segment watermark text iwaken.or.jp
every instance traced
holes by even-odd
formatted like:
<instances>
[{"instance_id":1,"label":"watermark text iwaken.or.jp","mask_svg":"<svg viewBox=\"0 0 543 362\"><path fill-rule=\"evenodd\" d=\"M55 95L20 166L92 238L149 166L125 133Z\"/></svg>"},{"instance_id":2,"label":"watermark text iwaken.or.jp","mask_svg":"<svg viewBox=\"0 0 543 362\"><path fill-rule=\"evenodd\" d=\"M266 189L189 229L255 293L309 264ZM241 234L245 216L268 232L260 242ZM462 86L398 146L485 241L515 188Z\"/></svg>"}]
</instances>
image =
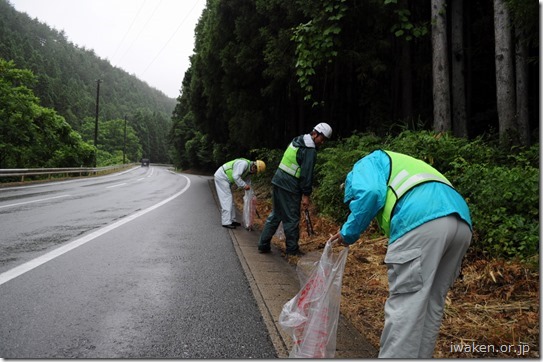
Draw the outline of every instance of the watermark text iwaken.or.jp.
<instances>
[{"instance_id":1,"label":"watermark text iwaken.or.jp","mask_svg":"<svg viewBox=\"0 0 543 362\"><path fill-rule=\"evenodd\" d=\"M530 350L530 346L528 344L521 342L518 344L506 344L502 345L486 344L479 344L475 342L462 342L458 344L452 343L450 345L450 353L472 353L476 354L495 353L500 353L513 355L520 356L524 356L528 354Z\"/></svg>"}]
</instances>

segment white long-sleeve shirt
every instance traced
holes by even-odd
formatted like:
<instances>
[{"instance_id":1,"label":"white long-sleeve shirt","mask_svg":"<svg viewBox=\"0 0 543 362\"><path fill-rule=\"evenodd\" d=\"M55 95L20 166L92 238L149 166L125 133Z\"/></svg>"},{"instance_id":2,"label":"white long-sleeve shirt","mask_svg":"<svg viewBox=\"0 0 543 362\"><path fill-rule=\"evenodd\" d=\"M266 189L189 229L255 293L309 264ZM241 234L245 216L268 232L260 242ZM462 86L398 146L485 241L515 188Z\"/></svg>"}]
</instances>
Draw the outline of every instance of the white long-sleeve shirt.
<instances>
[{"instance_id":1,"label":"white long-sleeve shirt","mask_svg":"<svg viewBox=\"0 0 543 362\"><path fill-rule=\"evenodd\" d=\"M235 160L232 167L232 176L236 185L241 188L244 188L249 182L250 173L249 172L244 180L242 176L246 171L250 164L243 160ZM223 180L230 182L222 166L217 171L215 174L215 177L219 177Z\"/></svg>"}]
</instances>

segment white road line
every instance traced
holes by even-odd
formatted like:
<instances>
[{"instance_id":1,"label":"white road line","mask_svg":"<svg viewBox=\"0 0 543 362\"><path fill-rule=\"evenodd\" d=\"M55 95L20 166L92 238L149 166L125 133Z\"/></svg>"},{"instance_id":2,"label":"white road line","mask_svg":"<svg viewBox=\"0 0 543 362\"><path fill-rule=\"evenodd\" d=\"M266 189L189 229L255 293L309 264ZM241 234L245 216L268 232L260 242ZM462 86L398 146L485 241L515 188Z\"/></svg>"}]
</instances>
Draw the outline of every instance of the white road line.
<instances>
[{"instance_id":1,"label":"white road line","mask_svg":"<svg viewBox=\"0 0 543 362\"><path fill-rule=\"evenodd\" d=\"M0 206L0 208L4 208L18 206L33 203L37 202L41 202L51 200L60 198L64 197L68 197L72 195L66 194L66 195L62 195L48 198L43 199L35 200L24 202L6 205Z\"/></svg>"},{"instance_id":2,"label":"white road line","mask_svg":"<svg viewBox=\"0 0 543 362\"><path fill-rule=\"evenodd\" d=\"M76 248L127 223L156 209L171 201L187 191L191 183L189 178L183 175L179 175L187 179L187 184L181 191L166 199L148 208L128 216L116 222L76 240L49 252L41 256L0 274L0 285L1 285L19 276Z\"/></svg>"},{"instance_id":3,"label":"white road line","mask_svg":"<svg viewBox=\"0 0 543 362\"><path fill-rule=\"evenodd\" d=\"M118 187L124 185L128 184L126 183L119 183L121 184L116 184L111 186L105 187L109 189L110 188Z\"/></svg>"}]
</instances>

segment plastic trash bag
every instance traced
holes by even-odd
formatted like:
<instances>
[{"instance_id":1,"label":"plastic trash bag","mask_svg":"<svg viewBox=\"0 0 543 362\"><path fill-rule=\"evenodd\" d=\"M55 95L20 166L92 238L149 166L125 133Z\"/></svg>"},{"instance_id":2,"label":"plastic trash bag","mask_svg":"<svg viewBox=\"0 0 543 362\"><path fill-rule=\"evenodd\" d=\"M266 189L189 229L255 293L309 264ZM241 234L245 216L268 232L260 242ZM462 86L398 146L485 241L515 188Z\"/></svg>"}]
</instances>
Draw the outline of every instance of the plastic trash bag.
<instances>
[{"instance_id":1,"label":"plastic trash bag","mask_svg":"<svg viewBox=\"0 0 543 362\"><path fill-rule=\"evenodd\" d=\"M256 210L256 196L255 196L252 188L245 191L243 199L244 203L243 208L243 226L248 230L253 230L254 221Z\"/></svg>"},{"instance_id":2,"label":"plastic trash bag","mask_svg":"<svg viewBox=\"0 0 543 362\"><path fill-rule=\"evenodd\" d=\"M274 237L277 237L278 239L283 240L285 239L285 235L284 231L283 224L281 221L280 223L274 234Z\"/></svg>"},{"instance_id":3,"label":"plastic trash bag","mask_svg":"<svg viewBox=\"0 0 543 362\"><path fill-rule=\"evenodd\" d=\"M342 278L348 254L348 246L338 253L333 253L330 240L328 240L322 254L316 253L309 253L300 259L297 266L297 273L302 287L298 294L283 306L279 319L279 323L282 329L291 336L294 344L289 356L291 358L333 358L335 354L337 330L341 295Z\"/></svg>"}]
</instances>

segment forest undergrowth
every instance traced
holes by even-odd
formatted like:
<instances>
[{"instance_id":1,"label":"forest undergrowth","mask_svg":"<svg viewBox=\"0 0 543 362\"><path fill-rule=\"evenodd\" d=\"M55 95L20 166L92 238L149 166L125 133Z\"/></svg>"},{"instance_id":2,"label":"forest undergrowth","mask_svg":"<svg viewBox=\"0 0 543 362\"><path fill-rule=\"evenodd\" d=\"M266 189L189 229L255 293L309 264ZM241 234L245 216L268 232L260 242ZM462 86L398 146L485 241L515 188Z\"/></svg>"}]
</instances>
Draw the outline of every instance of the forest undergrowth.
<instances>
[{"instance_id":1,"label":"forest undergrowth","mask_svg":"<svg viewBox=\"0 0 543 362\"><path fill-rule=\"evenodd\" d=\"M448 293L444 316L433 358L539 358L539 271L532 266L519 261L487 258L470 249L464 260L461 275ZM387 271L384 262L387 238L375 237L377 231L369 228L356 243L350 246L343 278L341 312L375 348L379 348L380 335L384 324L384 305L388 295ZM314 209L309 209L315 234L309 237L303 217L300 226L300 249L305 253L322 250L329 237L337 232L340 226L328 219L319 216ZM259 232L273 208L270 199L258 199L254 226ZM283 237L273 237L272 244L279 249L290 264L295 266L300 257L284 255L285 243ZM243 208L243 191L235 191L235 198L239 210Z\"/></svg>"}]
</instances>

